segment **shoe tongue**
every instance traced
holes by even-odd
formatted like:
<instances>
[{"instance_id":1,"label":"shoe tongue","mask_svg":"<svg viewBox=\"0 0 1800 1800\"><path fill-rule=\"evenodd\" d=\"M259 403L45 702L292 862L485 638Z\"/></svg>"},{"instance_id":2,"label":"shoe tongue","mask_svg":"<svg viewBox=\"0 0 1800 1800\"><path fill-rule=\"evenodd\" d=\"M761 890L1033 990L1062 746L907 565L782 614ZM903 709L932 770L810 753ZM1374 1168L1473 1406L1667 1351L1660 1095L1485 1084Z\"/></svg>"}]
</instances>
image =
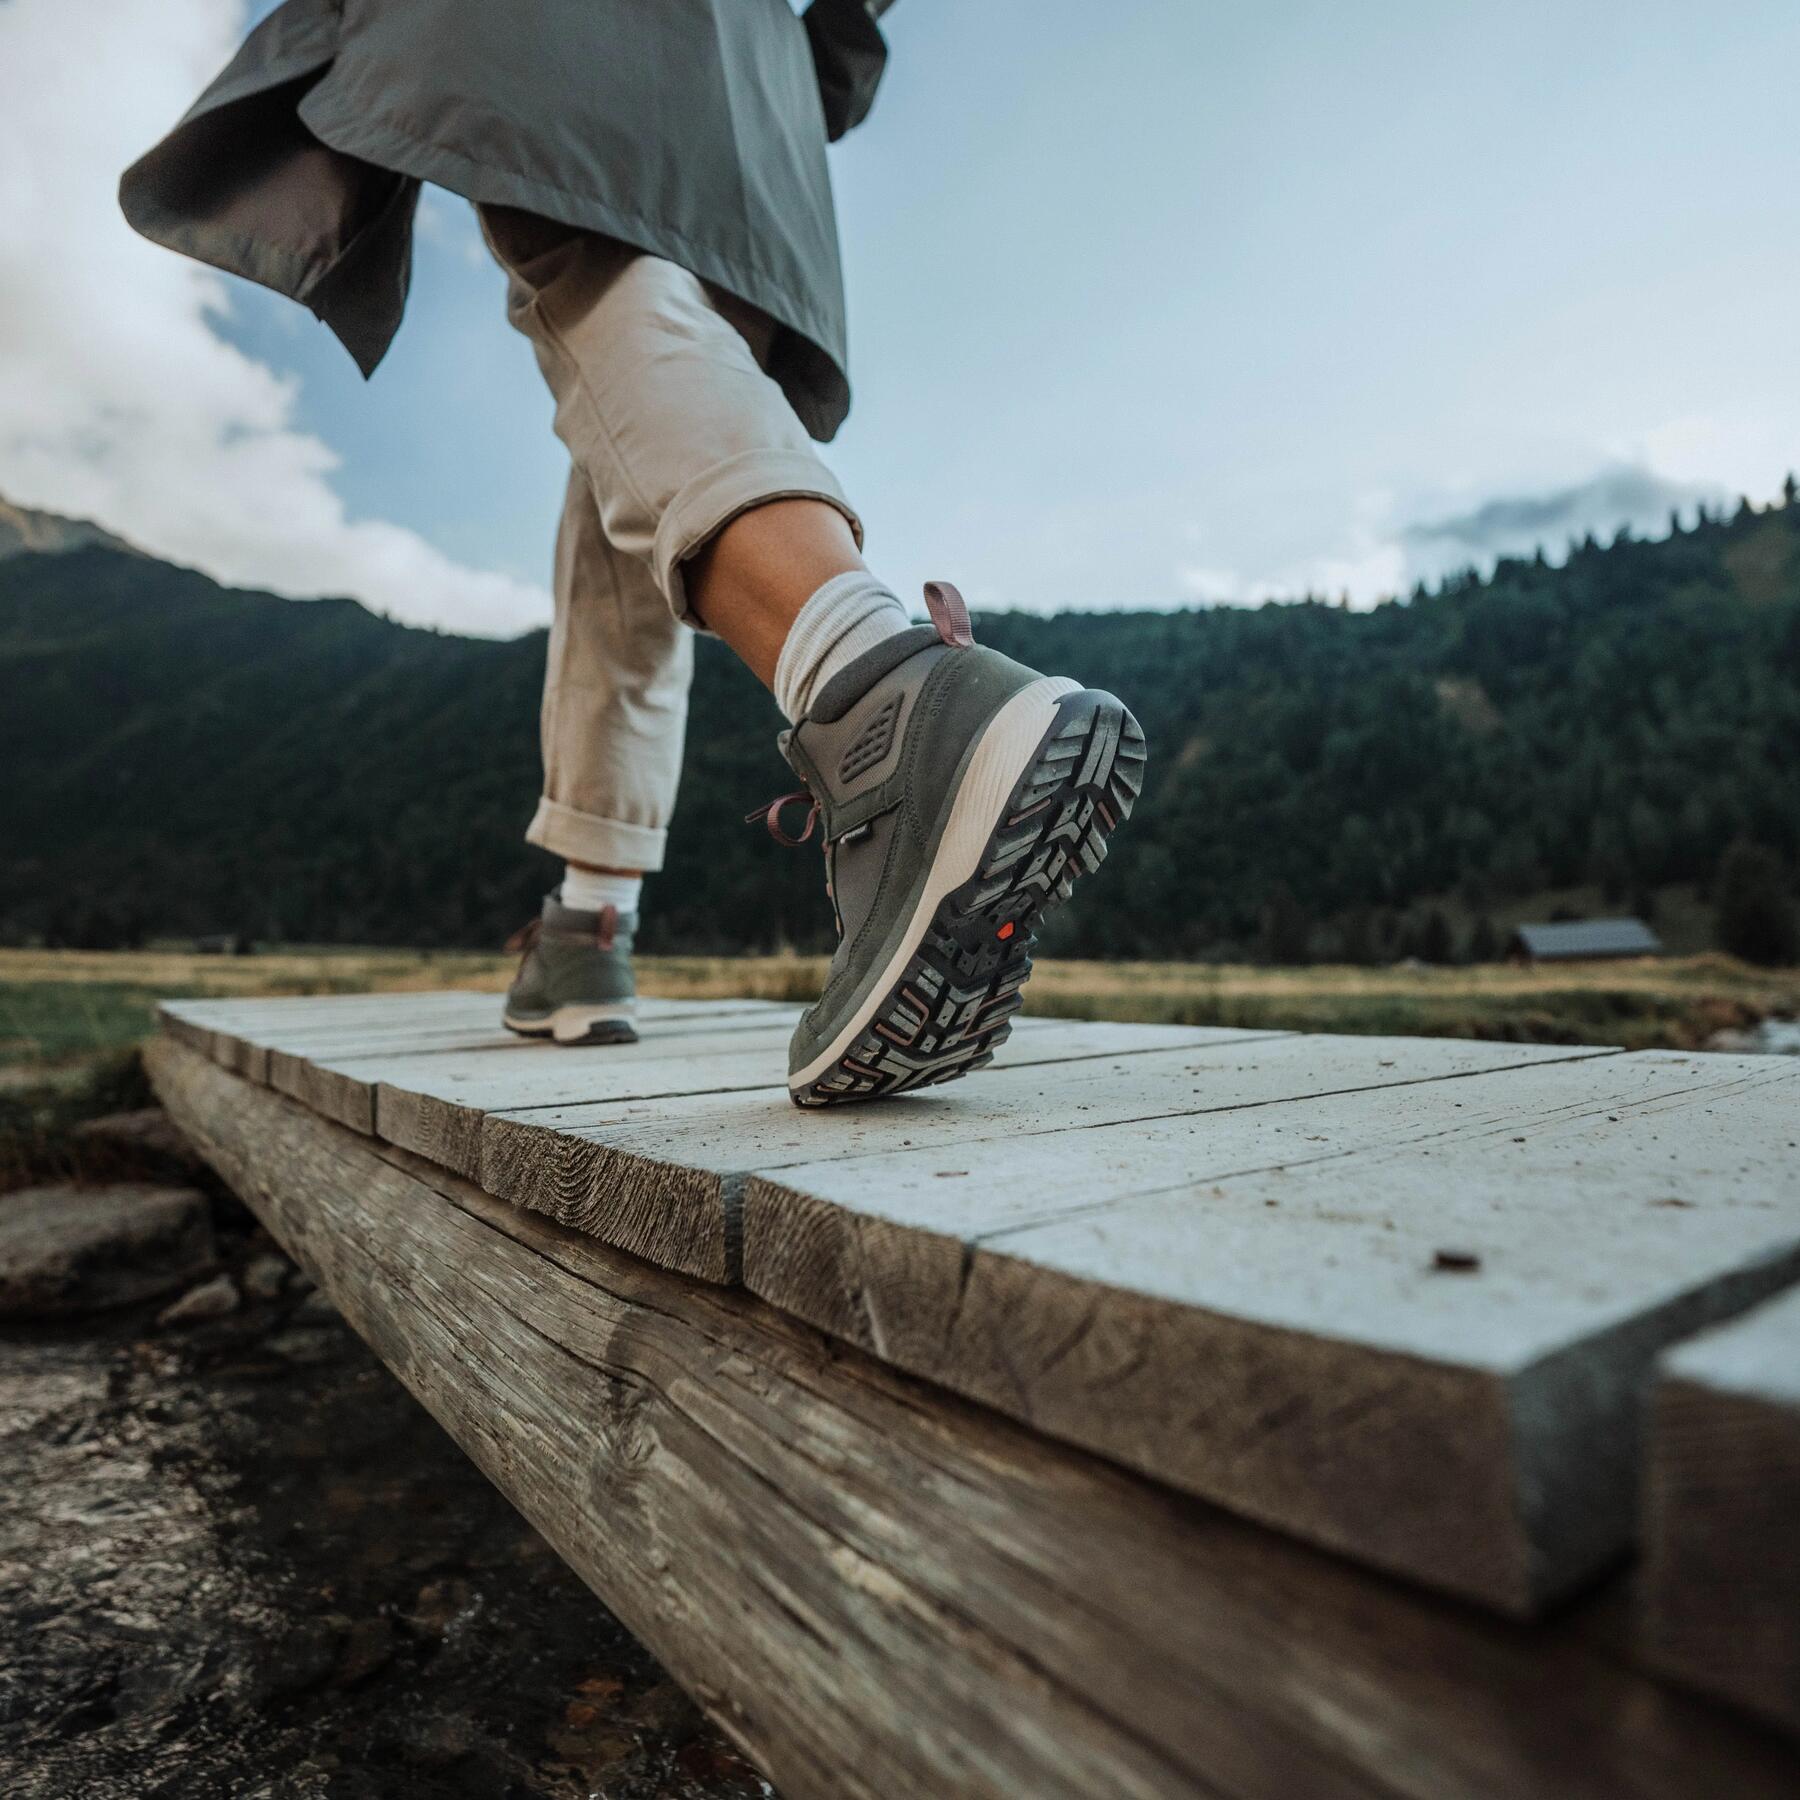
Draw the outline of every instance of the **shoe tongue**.
<instances>
[{"instance_id":1,"label":"shoe tongue","mask_svg":"<svg viewBox=\"0 0 1800 1800\"><path fill-rule=\"evenodd\" d=\"M944 641L935 625L921 625L896 633L862 654L831 678L815 697L805 723L835 723L895 668L921 651Z\"/></svg>"}]
</instances>

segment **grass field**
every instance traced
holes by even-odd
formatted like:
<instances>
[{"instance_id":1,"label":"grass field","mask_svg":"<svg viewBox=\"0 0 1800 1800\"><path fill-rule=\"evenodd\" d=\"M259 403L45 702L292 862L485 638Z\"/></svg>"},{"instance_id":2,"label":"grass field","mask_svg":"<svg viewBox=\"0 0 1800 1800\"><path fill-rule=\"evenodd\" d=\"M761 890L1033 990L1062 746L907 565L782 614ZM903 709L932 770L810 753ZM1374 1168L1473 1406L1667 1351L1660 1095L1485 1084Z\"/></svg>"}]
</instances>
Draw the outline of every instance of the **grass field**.
<instances>
[{"instance_id":1,"label":"grass field","mask_svg":"<svg viewBox=\"0 0 1800 1800\"><path fill-rule=\"evenodd\" d=\"M1419 1034L1694 1048L1719 1029L1800 1013L1800 970L1760 971L1721 955L1538 967L1260 967L1166 963L1043 962L1028 989L1029 1010L1043 1015L1386 1034ZM466 988L500 992L510 977L514 959L490 954L320 949L284 951L242 958L164 951L118 953L0 950L0 1087L42 1081L133 1045L150 1031L160 997L341 993ZM640 981L646 993L695 998L743 995L789 1000L810 999L822 981L824 958L669 957L640 959Z\"/></svg>"}]
</instances>

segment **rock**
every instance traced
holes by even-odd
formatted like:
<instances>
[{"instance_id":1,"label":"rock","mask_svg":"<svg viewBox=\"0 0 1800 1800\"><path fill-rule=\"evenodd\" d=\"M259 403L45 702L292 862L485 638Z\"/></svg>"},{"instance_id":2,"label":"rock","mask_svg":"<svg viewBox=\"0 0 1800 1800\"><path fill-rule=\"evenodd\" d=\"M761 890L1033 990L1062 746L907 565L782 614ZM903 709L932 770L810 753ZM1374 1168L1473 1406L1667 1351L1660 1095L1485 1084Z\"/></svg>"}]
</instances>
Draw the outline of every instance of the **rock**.
<instances>
[{"instance_id":1,"label":"rock","mask_svg":"<svg viewBox=\"0 0 1800 1800\"><path fill-rule=\"evenodd\" d=\"M407 1762L429 1768L440 1768L461 1760L469 1754L475 1743L475 1730L467 1718L449 1713L431 1713L421 1717L394 1721L393 1733L395 1746Z\"/></svg>"},{"instance_id":2,"label":"rock","mask_svg":"<svg viewBox=\"0 0 1800 1800\"><path fill-rule=\"evenodd\" d=\"M266 1253L253 1258L242 1271L241 1282L244 1292L252 1298L266 1300L275 1298L282 1292L293 1266L283 1255Z\"/></svg>"},{"instance_id":3,"label":"rock","mask_svg":"<svg viewBox=\"0 0 1800 1800\"><path fill-rule=\"evenodd\" d=\"M300 1367L317 1366L330 1361L340 1353L339 1341L318 1330L289 1329L272 1333L263 1340L263 1349L267 1354Z\"/></svg>"},{"instance_id":4,"label":"rock","mask_svg":"<svg viewBox=\"0 0 1800 1800\"><path fill-rule=\"evenodd\" d=\"M334 1685L341 1687L352 1686L387 1666L395 1654L394 1634L388 1622L379 1616L347 1622L343 1633L341 1653L332 1677Z\"/></svg>"},{"instance_id":5,"label":"rock","mask_svg":"<svg viewBox=\"0 0 1800 1800\"><path fill-rule=\"evenodd\" d=\"M297 1324L321 1326L326 1325L335 1325L341 1322L341 1315L336 1307L322 1291L313 1288L295 1308L291 1318Z\"/></svg>"},{"instance_id":6,"label":"rock","mask_svg":"<svg viewBox=\"0 0 1800 1800\"><path fill-rule=\"evenodd\" d=\"M28 1189L0 1198L0 1319L78 1315L158 1298L187 1285L216 1265L216 1252L205 1197L196 1190L131 1183L88 1188L64 1185Z\"/></svg>"},{"instance_id":7,"label":"rock","mask_svg":"<svg viewBox=\"0 0 1800 1800\"><path fill-rule=\"evenodd\" d=\"M480 1607L473 1603L473 1591L470 1581L460 1577L444 1577L432 1581L421 1588L407 1620L422 1636L442 1637L461 1619L474 1617Z\"/></svg>"},{"instance_id":8,"label":"rock","mask_svg":"<svg viewBox=\"0 0 1800 1800\"><path fill-rule=\"evenodd\" d=\"M74 1128L74 1135L180 1164L197 1172L205 1165L190 1143L160 1106L115 1113L82 1122Z\"/></svg>"},{"instance_id":9,"label":"rock","mask_svg":"<svg viewBox=\"0 0 1800 1800\"><path fill-rule=\"evenodd\" d=\"M222 1273L187 1292L160 1313L156 1322L159 1328L183 1328L226 1316L235 1311L240 1301L239 1291L228 1275Z\"/></svg>"}]
</instances>

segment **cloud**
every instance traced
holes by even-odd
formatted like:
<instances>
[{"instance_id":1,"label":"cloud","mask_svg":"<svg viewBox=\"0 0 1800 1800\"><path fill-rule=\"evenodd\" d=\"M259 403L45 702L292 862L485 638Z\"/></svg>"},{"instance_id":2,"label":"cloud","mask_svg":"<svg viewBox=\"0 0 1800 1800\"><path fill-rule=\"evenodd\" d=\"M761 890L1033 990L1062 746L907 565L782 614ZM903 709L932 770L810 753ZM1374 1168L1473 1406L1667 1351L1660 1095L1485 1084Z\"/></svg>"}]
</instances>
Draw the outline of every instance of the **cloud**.
<instances>
[{"instance_id":1,"label":"cloud","mask_svg":"<svg viewBox=\"0 0 1800 1800\"><path fill-rule=\"evenodd\" d=\"M296 427L297 384L227 343L213 327L232 305L228 279L138 239L120 218L114 195L119 171L160 136L232 53L248 13L240 0L86 0L78 27L67 0L0 0L0 493L18 503L94 518L154 553L197 566L225 581L296 595L348 594L402 619L500 636L523 630L548 616L549 598L538 586L455 562L411 530L379 519L352 519L330 481L338 459L325 441Z\"/></svg>"},{"instance_id":2,"label":"cloud","mask_svg":"<svg viewBox=\"0 0 1800 1800\"><path fill-rule=\"evenodd\" d=\"M1189 601L1210 605L1248 605L1313 596L1334 600L1347 595L1353 607L1367 607L1473 565L1485 572L1502 556L1530 556L1541 546L1558 561L1567 542L1590 533L1607 542L1625 525L1639 536L1661 536L1676 510L1691 519L1698 504L1727 508L1736 494L1718 482L1659 469L1643 461L1608 459L1587 476L1455 503L1441 494L1417 496L1402 505L1387 490L1365 493L1326 549L1253 576L1227 566L1193 563L1177 568L1176 582ZM1686 460L1699 467L1724 439L1703 422L1688 422L1652 436L1660 452L1677 446L1695 451ZM1746 482L1747 491L1767 497L1775 488L1767 472L1779 459L1768 458L1760 481Z\"/></svg>"},{"instance_id":3,"label":"cloud","mask_svg":"<svg viewBox=\"0 0 1800 1800\"><path fill-rule=\"evenodd\" d=\"M1697 503L1719 504L1726 496L1716 484L1672 479L1640 464L1611 463L1582 481L1537 492L1495 496L1470 509L1405 525L1400 537L1419 563L1436 563L1446 554L1484 563L1499 555L1532 553L1540 544L1550 551L1590 531L1606 539L1626 524L1643 535L1663 532L1673 511L1691 511Z\"/></svg>"},{"instance_id":4,"label":"cloud","mask_svg":"<svg viewBox=\"0 0 1800 1800\"><path fill-rule=\"evenodd\" d=\"M1205 605L1255 606L1268 602L1319 598L1337 602L1347 596L1352 607L1368 608L1408 586L1407 553L1392 524L1392 498L1384 489L1363 494L1355 504L1352 516L1327 547L1250 577L1229 566L1186 563L1175 572L1178 588L1189 601Z\"/></svg>"}]
</instances>

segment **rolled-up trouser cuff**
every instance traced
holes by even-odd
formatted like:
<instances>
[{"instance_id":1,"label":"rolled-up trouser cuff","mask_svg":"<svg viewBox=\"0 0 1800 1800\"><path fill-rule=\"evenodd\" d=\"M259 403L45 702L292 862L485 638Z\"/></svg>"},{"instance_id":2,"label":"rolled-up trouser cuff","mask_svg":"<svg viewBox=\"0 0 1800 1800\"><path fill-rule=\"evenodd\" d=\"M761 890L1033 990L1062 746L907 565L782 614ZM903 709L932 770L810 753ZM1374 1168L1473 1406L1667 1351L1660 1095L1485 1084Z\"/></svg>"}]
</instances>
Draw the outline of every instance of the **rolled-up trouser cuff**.
<instances>
[{"instance_id":1,"label":"rolled-up trouser cuff","mask_svg":"<svg viewBox=\"0 0 1800 1800\"><path fill-rule=\"evenodd\" d=\"M667 834L664 829L648 827L584 813L543 797L526 834L526 840L562 858L604 868L657 872L663 867Z\"/></svg>"},{"instance_id":2,"label":"rolled-up trouser cuff","mask_svg":"<svg viewBox=\"0 0 1800 1800\"><path fill-rule=\"evenodd\" d=\"M845 515L860 549L863 539L862 523L828 468L810 450L757 448L726 458L684 484L666 507L656 530L652 557L654 577L678 620L696 626L685 588L681 566L733 518L757 505L783 498L814 498L830 504Z\"/></svg>"}]
</instances>

